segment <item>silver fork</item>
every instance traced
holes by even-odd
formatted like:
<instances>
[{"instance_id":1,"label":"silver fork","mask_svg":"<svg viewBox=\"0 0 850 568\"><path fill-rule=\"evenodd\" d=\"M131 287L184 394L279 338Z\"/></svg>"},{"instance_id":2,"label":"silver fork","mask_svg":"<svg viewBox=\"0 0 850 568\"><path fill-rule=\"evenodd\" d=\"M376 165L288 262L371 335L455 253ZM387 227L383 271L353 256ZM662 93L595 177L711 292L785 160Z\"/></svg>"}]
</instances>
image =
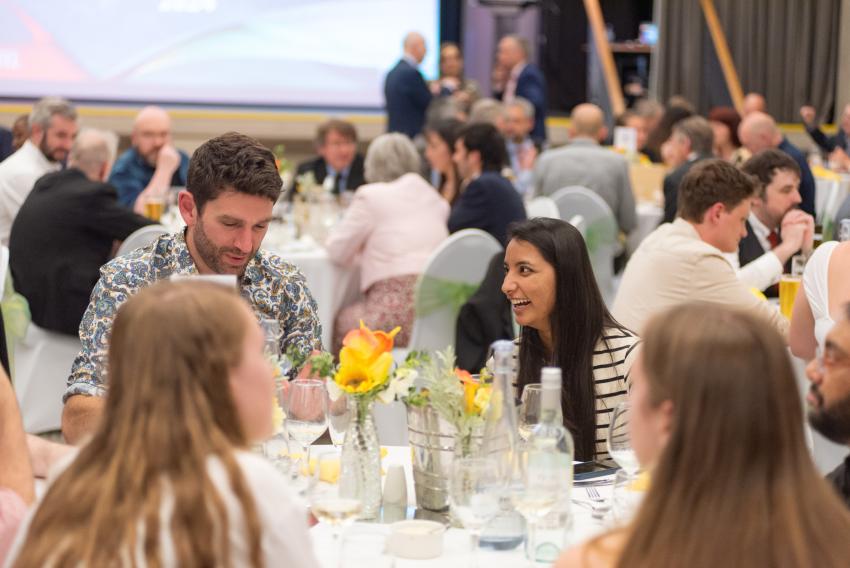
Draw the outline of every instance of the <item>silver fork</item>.
<instances>
[{"instance_id":1,"label":"silver fork","mask_svg":"<svg viewBox=\"0 0 850 568\"><path fill-rule=\"evenodd\" d=\"M591 500L597 502L601 502L605 500L600 494L597 489L593 486L587 486L586 489L588 496Z\"/></svg>"},{"instance_id":2,"label":"silver fork","mask_svg":"<svg viewBox=\"0 0 850 568\"><path fill-rule=\"evenodd\" d=\"M591 501L592 513L593 518L599 520L603 519L610 508L610 504L598 491L596 487L592 486L587 486L585 489Z\"/></svg>"}]
</instances>

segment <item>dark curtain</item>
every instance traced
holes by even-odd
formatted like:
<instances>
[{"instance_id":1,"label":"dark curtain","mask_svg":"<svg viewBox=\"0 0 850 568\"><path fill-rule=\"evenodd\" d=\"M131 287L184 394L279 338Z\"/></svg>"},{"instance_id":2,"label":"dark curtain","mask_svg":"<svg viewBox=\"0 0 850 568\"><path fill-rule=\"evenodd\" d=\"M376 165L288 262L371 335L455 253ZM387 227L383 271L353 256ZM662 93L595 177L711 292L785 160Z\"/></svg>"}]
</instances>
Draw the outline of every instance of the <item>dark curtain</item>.
<instances>
[{"instance_id":1,"label":"dark curtain","mask_svg":"<svg viewBox=\"0 0 850 568\"><path fill-rule=\"evenodd\" d=\"M798 108L804 104L813 104L821 117L832 111L838 60L840 0L714 0L744 92L758 92L767 96L768 112L781 122L799 122ZM714 47L698 0L656 0L660 5L660 33L656 63L658 67L658 98L663 101L675 94L683 95L694 103L702 114L714 106L729 104L730 98Z\"/></svg>"}]
</instances>

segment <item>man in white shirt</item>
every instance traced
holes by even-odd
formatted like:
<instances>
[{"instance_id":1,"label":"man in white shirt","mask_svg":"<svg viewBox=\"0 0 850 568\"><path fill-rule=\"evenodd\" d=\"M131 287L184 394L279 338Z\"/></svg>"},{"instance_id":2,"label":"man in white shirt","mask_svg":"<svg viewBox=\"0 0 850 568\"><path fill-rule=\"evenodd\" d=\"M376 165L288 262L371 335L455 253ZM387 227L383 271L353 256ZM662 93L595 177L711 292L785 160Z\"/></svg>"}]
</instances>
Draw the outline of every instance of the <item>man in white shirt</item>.
<instances>
[{"instance_id":1,"label":"man in white shirt","mask_svg":"<svg viewBox=\"0 0 850 568\"><path fill-rule=\"evenodd\" d=\"M779 282L785 266L792 256L800 252L807 256L813 249L814 218L797 208L802 200L799 191L800 171L795 161L785 153L774 149L768 149L757 154L745 163L742 170L757 179L757 191L747 223L747 236L741 240L737 252L726 255L741 281L749 286L765 291L770 296L776 296L778 292L773 285Z\"/></svg>"},{"instance_id":2,"label":"man in white shirt","mask_svg":"<svg viewBox=\"0 0 850 568\"><path fill-rule=\"evenodd\" d=\"M77 132L77 113L74 107L66 100L56 97L46 97L35 103L29 119L30 133L29 138L20 149L0 164L0 243L8 246L11 227L18 210L32 189L36 180L47 173L60 170L70 151Z\"/></svg>"},{"instance_id":3,"label":"man in white shirt","mask_svg":"<svg viewBox=\"0 0 850 568\"><path fill-rule=\"evenodd\" d=\"M725 161L713 159L697 163L683 179L679 189L678 215L674 222L663 224L642 242L626 266L612 311L617 321L639 334L646 321L655 314L672 306L688 302L706 302L745 310L758 315L782 334L787 334L788 321L775 307L753 295L739 279L723 254L737 251L740 239L746 235L746 222L749 217L752 197L756 189L753 179Z\"/></svg>"}]
</instances>

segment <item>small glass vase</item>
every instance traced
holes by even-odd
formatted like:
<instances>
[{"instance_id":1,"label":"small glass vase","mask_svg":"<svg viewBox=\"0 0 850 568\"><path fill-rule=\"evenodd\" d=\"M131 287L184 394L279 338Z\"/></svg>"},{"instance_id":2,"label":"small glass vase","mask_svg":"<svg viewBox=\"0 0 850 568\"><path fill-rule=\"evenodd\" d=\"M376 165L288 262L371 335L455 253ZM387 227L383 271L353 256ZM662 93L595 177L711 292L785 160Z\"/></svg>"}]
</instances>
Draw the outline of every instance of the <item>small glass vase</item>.
<instances>
[{"instance_id":1,"label":"small glass vase","mask_svg":"<svg viewBox=\"0 0 850 568\"><path fill-rule=\"evenodd\" d=\"M360 518L365 520L376 519L379 515L381 500L381 468L380 447L371 406L372 402L361 397L355 397L351 418L344 442L341 460L341 481L346 480L359 488L362 507Z\"/></svg>"}]
</instances>

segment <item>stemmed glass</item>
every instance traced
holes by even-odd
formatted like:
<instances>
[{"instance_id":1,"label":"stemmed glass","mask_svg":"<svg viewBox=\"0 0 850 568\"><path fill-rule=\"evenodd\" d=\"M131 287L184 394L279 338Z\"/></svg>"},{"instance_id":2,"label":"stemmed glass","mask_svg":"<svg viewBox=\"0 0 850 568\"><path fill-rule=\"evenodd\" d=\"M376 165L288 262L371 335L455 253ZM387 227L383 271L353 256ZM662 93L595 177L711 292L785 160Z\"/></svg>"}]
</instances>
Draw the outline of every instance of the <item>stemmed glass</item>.
<instances>
[{"instance_id":1,"label":"stemmed glass","mask_svg":"<svg viewBox=\"0 0 850 568\"><path fill-rule=\"evenodd\" d=\"M520 437L527 442L535 426L540 423L541 417L541 400L542 388L540 383L529 383L524 388L521 397L520 405L518 411L518 432ZM562 411L558 407L558 416L562 418Z\"/></svg>"},{"instance_id":2,"label":"stemmed glass","mask_svg":"<svg viewBox=\"0 0 850 568\"><path fill-rule=\"evenodd\" d=\"M337 566L342 566L340 536L343 528L352 524L361 512L363 489L358 480L357 476L350 475L344 477L340 475L341 467L341 452L335 449L322 452L317 456L315 468L310 478L308 497L312 514L321 522L331 526L335 549L336 547L338 558Z\"/></svg>"},{"instance_id":3,"label":"stemmed glass","mask_svg":"<svg viewBox=\"0 0 850 568\"><path fill-rule=\"evenodd\" d=\"M610 456L625 472L632 476L638 472L640 466L631 443L629 427L631 409L629 401L622 401L614 410L611 416L607 438L607 447Z\"/></svg>"},{"instance_id":4,"label":"stemmed glass","mask_svg":"<svg viewBox=\"0 0 850 568\"><path fill-rule=\"evenodd\" d=\"M484 526L498 514L500 509L499 500L504 483L499 479L497 465L492 458L454 458L450 483L449 500L452 513L471 534L472 552L470 566L477 567L477 558L480 536Z\"/></svg>"},{"instance_id":5,"label":"stemmed glass","mask_svg":"<svg viewBox=\"0 0 850 568\"><path fill-rule=\"evenodd\" d=\"M285 408L286 416L285 421L287 432L291 438L301 445L303 463L307 464L307 471L309 471L309 446L322 435L327 428L328 420L328 397L324 381L317 379L297 379L289 383Z\"/></svg>"},{"instance_id":6,"label":"stemmed glass","mask_svg":"<svg viewBox=\"0 0 850 568\"><path fill-rule=\"evenodd\" d=\"M280 322L278 320L270 318L261 318L260 323L265 336L265 345L264 349L267 355L272 356L279 356L281 353L281 340L283 336L283 332L280 326Z\"/></svg>"},{"instance_id":7,"label":"stemmed glass","mask_svg":"<svg viewBox=\"0 0 850 568\"><path fill-rule=\"evenodd\" d=\"M517 460L510 484L510 495L516 509L527 521L527 549L531 564L535 566L536 550L536 528L539 522L543 520L568 493L570 489L569 483L572 464L565 461L561 455L538 449L529 444L523 444L517 453Z\"/></svg>"},{"instance_id":8,"label":"stemmed glass","mask_svg":"<svg viewBox=\"0 0 850 568\"><path fill-rule=\"evenodd\" d=\"M343 393L336 401L329 401L329 430L332 443L335 447L339 447L344 443L345 437L351 418L351 402L348 396Z\"/></svg>"}]
</instances>

